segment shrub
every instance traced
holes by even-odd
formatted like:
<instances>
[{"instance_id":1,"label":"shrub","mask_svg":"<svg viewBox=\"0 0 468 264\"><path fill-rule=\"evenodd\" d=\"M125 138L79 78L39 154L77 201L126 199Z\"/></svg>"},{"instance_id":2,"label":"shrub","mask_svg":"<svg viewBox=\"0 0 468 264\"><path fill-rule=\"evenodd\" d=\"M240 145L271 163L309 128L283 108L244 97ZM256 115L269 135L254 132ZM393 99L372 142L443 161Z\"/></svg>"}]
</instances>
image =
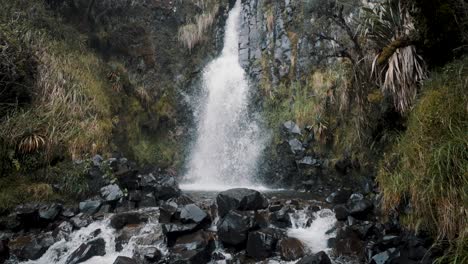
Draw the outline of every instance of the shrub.
<instances>
[{"instance_id":1,"label":"shrub","mask_svg":"<svg viewBox=\"0 0 468 264\"><path fill-rule=\"evenodd\" d=\"M401 206L405 206L411 209L409 214L404 215L404 221L410 227L417 230L428 230L434 233L440 241L448 240L452 247L451 252L457 252L467 246L468 192L468 139L466 135L468 128L468 117L466 108L468 83L467 57L444 68L443 72L435 74L424 86L426 89L409 118L407 131L402 135L393 150L386 154L377 179L380 185L383 195L383 206L385 210L390 211L394 210L401 211ZM468 257L465 250L464 255L452 254L454 258L462 258L466 261ZM464 262L458 259L459 264Z\"/></svg>"}]
</instances>

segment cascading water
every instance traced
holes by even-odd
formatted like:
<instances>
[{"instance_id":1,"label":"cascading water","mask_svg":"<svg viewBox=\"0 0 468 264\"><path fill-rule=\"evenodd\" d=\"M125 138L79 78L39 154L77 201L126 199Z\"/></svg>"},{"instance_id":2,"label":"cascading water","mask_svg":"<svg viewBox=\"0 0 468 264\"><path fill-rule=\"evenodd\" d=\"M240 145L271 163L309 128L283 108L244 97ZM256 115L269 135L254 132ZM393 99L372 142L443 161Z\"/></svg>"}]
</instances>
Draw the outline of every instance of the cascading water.
<instances>
[{"instance_id":1,"label":"cascading water","mask_svg":"<svg viewBox=\"0 0 468 264\"><path fill-rule=\"evenodd\" d=\"M239 34L238 25L240 21L241 7L241 1L238 0L229 14L225 28L224 47L220 56L209 64L205 69L203 75L203 87L206 93L206 97L202 98L198 110L198 135L188 166L188 171L185 177L186 183L180 186L184 189L220 190L235 187L248 187L259 188L252 179L255 174L258 159L263 148L259 124L248 115L249 86L244 71L239 62Z\"/></svg>"}]
</instances>

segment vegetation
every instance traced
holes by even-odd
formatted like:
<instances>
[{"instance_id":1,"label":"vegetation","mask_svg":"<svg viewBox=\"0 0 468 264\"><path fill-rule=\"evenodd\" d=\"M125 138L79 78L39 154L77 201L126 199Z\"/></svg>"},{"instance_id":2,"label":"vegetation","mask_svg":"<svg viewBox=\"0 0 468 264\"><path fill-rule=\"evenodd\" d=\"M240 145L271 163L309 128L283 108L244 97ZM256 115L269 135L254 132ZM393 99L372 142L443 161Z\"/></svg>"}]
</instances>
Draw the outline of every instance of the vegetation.
<instances>
[{"instance_id":1,"label":"vegetation","mask_svg":"<svg viewBox=\"0 0 468 264\"><path fill-rule=\"evenodd\" d=\"M190 51L199 43L203 42L207 30L210 29L219 10L219 5L218 1L212 0L204 0L202 1L197 1L197 4L202 11L202 13L195 16L192 21L180 27L178 31L178 37L179 41L183 43Z\"/></svg>"},{"instance_id":2,"label":"vegetation","mask_svg":"<svg viewBox=\"0 0 468 264\"><path fill-rule=\"evenodd\" d=\"M441 59L463 54L467 43L462 41L466 32L466 9L460 10L463 1L431 1L441 9L435 10L420 1L404 1L390 0L362 8L360 12L352 11L353 1L318 1L307 1L307 9L313 16L310 28L304 29L319 47L311 56L317 57L318 65L312 72L281 79L276 86L270 77L273 58L264 52L260 65L264 73L261 80L262 93L266 98L265 109L270 125L274 127L291 118L304 128L311 128L319 142L318 149L331 160L350 154L360 162L361 173L378 174L377 180L383 193L383 206L387 212L398 212L407 228L418 231L430 231L445 251L445 256L438 260L442 263L464 263L468 261L468 222L468 170L467 112L468 58L460 59L437 71L432 70ZM445 24L431 20L434 12L445 19ZM434 36L453 33L446 38L458 41L451 43ZM265 14L267 27L272 24L271 11ZM435 46L444 47L437 51L432 50ZM268 5L266 10L272 10L272 6ZM296 50L292 49L294 59Z\"/></svg>"},{"instance_id":3,"label":"vegetation","mask_svg":"<svg viewBox=\"0 0 468 264\"><path fill-rule=\"evenodd\" d=\"M410 208L409 213L405 215L406 223L411 227L417 230L429 230L435 233L440 240L447 240L452 244L454 252L451 257L454 263L465 263L468 259L467 251L468 201L468 139L466 135L468 128L468 118L466 104L468 97L468 58L461 60L444 67L442 71L434 74L431 79L424 86L424 91L415 108L410 114L407 131L399 138L398 142L391 151L387 153L381 167L378 178L383 194L383 203L386 210L393 210L402 211L406 207Z\"/></svg>"},{"instance_id":4,"label":"vegetation","mask_svg":"<svg viewBox=\"0 0 468 264\"><path fill-rule=\"evenodd\" d=\"M26 201L39 201L55 199L71 199L85 195L88 190L84 176L86 170L77 165L73 165L72 160L82 160L97 153L107 155L115 150L124 152L127 157L143 163L151 163L171 168L178 158L176 140L169 136L160 141L142 128L151 121L155 123L153 131L159 129L159 124L173 122L175 102L162 96L156 97L134 76L130 77L130 73L121 59L104 60L103 56L89 48L92 38L87 32L79 31L80 27L62 19L46 1L12 1L0 0L2 7L0 13L0 212ZM97 9L92 9L92 17L97 16ZM53 185L62 186L59 191ZM95 24L100 19L93 19Z\"/></svg>"}]
</instances>

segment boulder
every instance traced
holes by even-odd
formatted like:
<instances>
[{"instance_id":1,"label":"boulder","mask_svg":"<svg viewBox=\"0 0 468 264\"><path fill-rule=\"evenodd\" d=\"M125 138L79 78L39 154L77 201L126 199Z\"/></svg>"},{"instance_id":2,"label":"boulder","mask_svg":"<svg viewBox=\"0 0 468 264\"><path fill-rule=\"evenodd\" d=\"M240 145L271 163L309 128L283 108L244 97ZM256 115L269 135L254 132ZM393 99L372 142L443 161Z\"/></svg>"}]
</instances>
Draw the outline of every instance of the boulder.
<instances>
[{"instance_id":1,"label":"boulder","mask_svg":"<svg viewBox=\"0 0 468 264\"><path fill-rule=\"evenodd\" d=\"M265 228L257 231L250 232L248 235L247 245L246 250L246 254L251 257L257 260L262 260L271 256L274 252L279 239L281 238L282 234L278 229L269 228Z\"/></svg>"},{"instance_id":2,"label":"boulder","mask_svg":"<svg viewBox=\"0 0 468 264\"><path fill-rule=\"evenodd\" d=\"M82 213L89 214L91 215L97 212L99 212L98 211L102 204L102 202L98 200L87 200L79 203L79 208Z\"/></svg>"},{"instance_id":3,"label":"boulder","mask_svg":"<svg viewBox=\"0 0 468 264\"><path fill-rule=\"evenodd\" d=\"M180 213L180 219L182 223L200 223L206 219L208 218L208 217L207 213L194 204L189 204L182 207Z\"/></svg>"},{"instance_id":4,"label":"boulder","mask_svg":"<svg viewBox=\"0 0 468 264\"><path fill-rule=\"evenodd\" d=\"M161 177L158 185L157 186L155 194L156 198L162 200L166 200L171 198L178 197L181 193L181 191L175 178L171 176L166 175Z\"/></svg>"},{"instance_id":5,"label":"boulder","mask_svg":"<svg viewBox=\"0 0 468 264\"><path fill-rule=\"evenodd\" d=\"M394 258L398 255L399 255L396 249L395 248L391 248L387 250L372 256L371 263L374 264L383 264L390 263L390 260Z\"/></svg>"},{"instance_id":6,"label":"boulder","mask_svg":"<svg viewBox=\"0 0 468 264\"><path fill-rule=\"evenodd\" d=\"M226 215L219 221L217 225L218 235L219 239L225 244L235 246L241 245L241 244L246 242L248 236L248 232L253 226L253 217L245 213L237 211L231 211Z\"/></svg>"},{"instance_id":7,"label":"boulder","mask_svg":"<svg viewBox=\"0 0 468 264\"><path fill-rule=\"evenodd\" d=\"M11 254L16 256L19 260L36 260L40 258L55 241L51 233L47 233L39 236L29 235L17 237L15 239L11 240L9 244L8 244Z\"/></svg>"},{"instance_id":8,"label":"boulder","mask_svg":"<svg viewBox=\"0 0 468 264\"><path fill-rule=\"evenodd\" d=\"M157 263L162 258L162 254L160 250L156 247L152 246L145 246L143 247L137 247L136 250L134 257L138 258L141 262L146 263Z\"/></svg>"},{"instance_id":9,"label":"boulder","mask_svg":"<svg viewBox=\"0 0 468 264\"><path fill-rule=\"evenodd\" d=\"M314 158L310 156L306 156L301 159L295 162L297 162L298 165L317 166L318 168L321 164L320 160Z\"/></svg>"},{"instance_id":10,"label":"boulder","mask_svg":"<svg viewBox=\"0 0 468 264\"><path fill-rule=\"evenodd\" d=\"M292 139L288 141L288 143L292 152L292 153L297 154L305 150L305 148L303 146L302 142L297 139Z\"/></svg>"},{"instance_id":11,"label":"boulder","mask_svg":"<svg viewBox=\"0 0 468 264\"><path fill-rule=\"evenodd\" d=\"M343 204L338 204L333 208L335 215L336 219L340 221L344 221L348 219L349 213L347 207Z\"/></svg>"},{"instance_id":12,"label":"boulder","mask_svg":"<svg viewBox=\"0 0 468 264\"><path fill-rule=\"evenodd\" d=\"M141 201L143 197L142 192L138 190L134 190L129 193L128 200L133 202L137 202Z\"/></svg>"},{"instance_id":13,"label":"boulder","mask_svg":"<svg viewBox=\"0 0 468 264\"><path fill-rule=\"evenodd\" d=\"M142 208L149 207L156 207L157 205L156 199L153 193L148 193L144 195L143 195L142 199L138 203L138 207Z\"/></svg>"},{"instance_id":14,"label":"boulder","mask_svg":"<svg viewBox=\"0 0 468 264\"><path fill-rule=\"evenodd\" d=\"M71 218L70 221L75 228L79 229L87 226L93 222L91 221L93 221L91 216L86 214L81 213Z\"/></svg>"},{"instance_id":15,"label":"boulder","mask_svg":"<svg viewBox=\"0 0 468 264\"><path fill-rule=\"evenodd\" d=\"M23 228L27 229L35 227L37 227L40 221L39 220L39 209L40 205L32 203L28 203L30 204L25 204L17 206L14 211L19 222Z\"/></svg>"},{"instance_id":16,"label":"boulder","mask_svg":"<svg viewBox=\"0 0 468 264\"><path fill-rule=\"evenodd\" d=\"M54 203L53 204L44 206L41 207L38 212L39 214L39 218L43 221L50 222L54 220L59 214L62 209L62 205Z\"/></svg>"},{"instance_id":17,"label":"boulder","mask_svg":"<svg viewBox=\"0 0 468 264\"><path fill-rule=\"evenodd\" d=\"M117 233L117 234L115 238L115 245L116 251L120 251L123 249L124 245L128 244L131 238L139 234L139 233L143 226L141 225L128 225L124 227Z\"/></svg>"},{"instance_id":18,"label":"boulder","mask_svg":"<svg viewBox=\"0 0 468 264\"><path fill-rule=\"evenodd\" d=\"M101 188L100 192L103 199L108 202L113 202L118 200L122 198L124 195L121 189L120 188L117 184L112 184Z\"/></svg>"},{"instance_id":19,"label":"boulder","mask_svg":"<svg viewBox=\"0 0 468 264\"><path fill-rule=\"evenodd\" d=\"M114 262L113 264L137 264L137 262L133 259L128 257L122 256L118 256Z\"/></svg>"},{"instance_id":20,"label":"boulder","mask_svg":"<svg viewBox=\"0 0 468 264\"><path fill-rule=\"evenodd\" d=\"M352 200L348 201L347 206L348 209L350 214L351 215L356 218L361 219L366 218L367 215L372 211L373 207L373 206L372 202L367 199L362 198L364 199L356 200Z\"/></svg>"},{"instance_id":21,"label":"boulder","mask_svg":"<svg viewBox=\"0 0 468 264\"><path fill-rule=\"evenodd\" d=\"M118 230L123 228L125 225L132 224L139 224L148 221L148 217L139 212L126 212L122 213L114 214L111 218L110 222L110 226Z\"/></svg>"},{"instance_id":22,"label":"boulder","mask_svg":"<svg viewBox=\"0 0 468 264\"><path fill-rule=\"evenodd\" d=\"M179 218L174 215L178 212L178 204L177 204L174 202L169 202L170 201L163 203L160 207L159 223L170 223L178 219Z\"/></svg>"},{"instance_id":23,"label":"boulder","mask_svg":"<svg viewBox=\"0 0 468 264\"><path fill-rule=\"evenodd\" d=\"M225 216L230 210L237 210L244 211L266 209L269 204L268 199L261 193L255 190L243 188L236 188L221 192L217 195L216 200L218 208L218 215L221 217Z\"/></svg>"},{"instance_id":24,"label":"boulder","mask_svg":"<svg viewBox=\"0 0 468 264\"><path fill-rule=\"evenodd\" d=\"M75 216L79 211L80 210L76 207L65 207L65 209L64 207L62 211L61 209L61 216L65 217L66 218L70 218Z\"/></svg>"},{"instance_id":25,"label":"boulder","mask_svg":"<svg viewBox=\"0 0 468 264\"><path fill-rule=\"evenodd\" d=\"M294 212L291 208L286 206L281 209L281 210L274 212L270 215L270 220L273 225L279 228L287 228L292 227L291 217L290 213Z\"/></svg>"},{"instance_id":26,"label":"boulder","mask_svg":"<svg viewBox=\"0 0 468 264\"><path fill-rule=\"evenodd\" d=\"M52 234L55 239L58 240L65 239L66 241L73 230L73 226L70 222L66 221L64 221L58 225L54 230Z\"/></svg>"},{"instance_id":27,"label":"boulder","mask_svg":"<svg viewBox=\"0 0 468 264\"><path fill-rule=\"evenodd\" d=\"M97 154L98 155L93 156L92 159L91 159L94 166L100 166L103 160L104 160L102 156Z\"/></svg>"},{"instance_id":28,"label":"boulder","mask_svg":"<svg viewBox=\"0 0 468 264\"><path fill-rule=\"evenodd\" d=\"M325 252L321 251L314 255L308 255L304 257L299 261L295 264L332 264L331 260Z\"/></svg>"},{"instance_id":29,"label":"boulder","mask_svg":"<svg viewBox=\"0 0 468 264\"><path fill-rule=\"evenodd\" d=\"M171 263L208 263L211 259L211 255L215 248L214 237L207 232L200 230L194 233L185 235L178 237L171 251Z\"/></svg>"},{"instance_id":30,"label":"boulder","mask_svg":"<svg viewBox=\"0 0 468 264\"><path fill-rule=\"evenodd\" d=\"M352 191L341 189L343 190L341 190L334 192L327 197L326 200L328 203L335 204L345 204L348 200L352 193L350 192Z\"/></svg>"},{"instance_id":31,"label":"boulder","mask_svg":"<svg viewBox=\"0 0 468 264\"><path fill-rule=\"evenodd\" d=\"M0 263L4 263L6 260L10 258L9 248L8 245L8 241L6 240L0 240Z\"/></svg>"},{"instance_id":32,"label":"boulder","mask_svg":"<svg viewBox=\"0 0 468 264\"><path fill-rule=\"evenodd\" d=\"M105 244L106 244L103 238L100 238L93 240L86 243L82 243L68 258L66 261L66 264L75 264L83 262L95 256L104 256L106 252L105 251Z\"/></svg>"},{"instance_id":33,"label":"boulder","mask_svg":"<svg viewBox=\"0 0 468 264\"><path fill-rule=\"evenodd\" d=\"M278 246L279 251L282 259L286 261L293 261L303 257L305 254L306 250L304 245L301 241L296 238L291 238L287 237L289 238L284 238L279 241Z\"/></svg>"},{"instance_id":34,"label":"boulder","mask_svg":"<svg viewBox=\"0 0 468 264\"><path fill-rule=\"evenodd\" d=\"M287 133L294 134L301 135L301 131L298 125L292 121L289 120L284 123L283 122L283 126Z\"/></svg>"}]
</instances>

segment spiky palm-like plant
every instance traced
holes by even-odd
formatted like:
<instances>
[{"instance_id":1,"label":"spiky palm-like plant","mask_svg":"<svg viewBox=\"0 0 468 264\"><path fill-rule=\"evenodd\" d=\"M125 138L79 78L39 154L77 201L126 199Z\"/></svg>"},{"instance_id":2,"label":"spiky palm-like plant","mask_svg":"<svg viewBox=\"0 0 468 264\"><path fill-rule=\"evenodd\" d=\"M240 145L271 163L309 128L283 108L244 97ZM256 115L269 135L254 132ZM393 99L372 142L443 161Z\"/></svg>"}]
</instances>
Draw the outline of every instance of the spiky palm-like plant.
<instances>
[{"instance_id":1,"label":"spiky palm-like plant","mask_svg":"<svg viewBox=\"0 0 468 264\"><path fill-rule=\"evenodd\" d=\"M385 92L389 93L393 96L396 109L401 112L405 112L411 108L413 101L416 96L420 82L426 78L426 69L424 59L418 54L412 39L416 32L408 7L398 0L388 0L371 8L363 8L363 14L360 27L362 35L367 38L378 52L377 53L372 64L372 75Z\"/></svg>"}]
</instances>

